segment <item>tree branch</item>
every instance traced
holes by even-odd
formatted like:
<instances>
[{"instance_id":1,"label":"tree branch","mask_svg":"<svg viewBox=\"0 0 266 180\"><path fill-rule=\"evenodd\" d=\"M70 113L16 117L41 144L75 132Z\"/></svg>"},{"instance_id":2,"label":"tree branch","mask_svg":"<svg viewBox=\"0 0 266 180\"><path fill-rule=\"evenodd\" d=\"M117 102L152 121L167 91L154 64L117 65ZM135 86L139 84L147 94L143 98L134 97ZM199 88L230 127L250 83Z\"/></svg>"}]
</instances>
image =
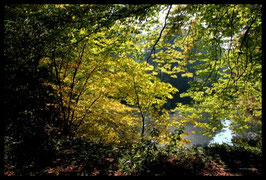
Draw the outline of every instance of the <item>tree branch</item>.
<instances>
[{"instance_id":1,"label":"tree branch","mask_svg":"<svg viewBox=\"0 0 266 180\"><path fill-rule=\"evenodd\" d=\"M152 53L155 52L155 47L160 40L163 32L166 27L167 21L170 11L172 7L172 6L171 4L168 10L167 15L166 14L164 25L160 32L159 36L152 48L148 57L146 61L147 61L148 64L150 58L151 58Z\"/></svg>"}]
</instances>

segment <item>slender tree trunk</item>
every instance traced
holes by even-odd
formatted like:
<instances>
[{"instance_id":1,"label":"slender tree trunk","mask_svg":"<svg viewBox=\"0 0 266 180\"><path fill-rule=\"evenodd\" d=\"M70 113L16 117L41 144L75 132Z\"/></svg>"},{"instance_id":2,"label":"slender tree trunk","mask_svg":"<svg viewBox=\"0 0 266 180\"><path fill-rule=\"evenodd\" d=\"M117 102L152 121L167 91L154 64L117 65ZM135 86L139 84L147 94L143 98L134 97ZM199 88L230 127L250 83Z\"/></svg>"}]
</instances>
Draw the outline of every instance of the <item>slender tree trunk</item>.
<instances>
[{"instance_id":1,"label":"slender tree trunk","mask_svg":"<svg viewBox=\"0 0 266 180\"><path fill-rule=\"evenodd\" d=\"M134 89L136 97L136 102L137 106L140 111L140 113L142 120L142 129L141 134L142 138L144 137L145 127L145 118L144 113L141 107L139 98L136 85L134 77L133 79Z\"/></svg>"}]
</instances>

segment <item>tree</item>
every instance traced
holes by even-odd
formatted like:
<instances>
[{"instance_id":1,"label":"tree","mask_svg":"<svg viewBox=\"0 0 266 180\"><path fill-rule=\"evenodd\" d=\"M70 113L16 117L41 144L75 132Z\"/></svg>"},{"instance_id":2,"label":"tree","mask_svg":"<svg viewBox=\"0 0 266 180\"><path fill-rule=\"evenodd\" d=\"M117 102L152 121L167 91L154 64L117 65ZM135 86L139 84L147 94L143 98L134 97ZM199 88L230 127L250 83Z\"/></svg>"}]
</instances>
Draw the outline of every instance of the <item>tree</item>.
<instances>
[{"instance_id":1,"label":"tree","mask_svg":"<svg viewBox=\"0 0 266 180\"><path fill-rule=\"evenodd\" d=\"M7 151L17 155L13 159L21 166L28 164L36 157L44 157L54 148L51 144L53 138L70 138L77 137L92 141L128 145L144 139L153 140L165 144L170 141L172 127L180 128L186 120L206 129L205 134L210 136L223 127L219 120L226 118L232 120L232 127L235 133L241 133L253 126L256 135L261 136L261 75L262 42L261 13L261 5L241 5L236 4L216 5L146 5L117 4L55 5L24 5L6 5L4 24L4 81L1 87L7 93L3 98L6 113L5 124L5 143ZM181 114L178 121L170 118L169 111L166 107L167 103L178 91L174 83L180 83L181 78L191 79L189 90L180 96L192 98L192 104L178 103L174 111L179 110ZM209 115L210 122L202 122L204 113ZM172 85L164 79L164 76L176 80ZM162 12L166 12L162 21L155 17L161 16Z\"/></svg>"},{"instance_id":2,"label":"tree","mask_svg":"<svg viewBox=\"0 0 266 180\"><path fill-rule=\"evenodd\" d=\"M47 126L57 131L57 135L69 137L77 136L86 137L91 140L120 143L121 140L126 143L145 136L149 137L150 128L156 128L165 133L170 124L167 124L170 120L166 111L163 106L176 90L170 84L161 82L156 76L156 72L150 73L152 68L146 61L145 57L160 29L150 31L149 29L156 21L147 19L168 6L150 5L44 5L6 5L5 32L5 59L6 89L13 98L5 100L9 114L6 127L11 127L5 131L8 138L9 131L13 131L18 143L24 140L25 130L18 131L17 119L21 119L21 124L31 133L28 128L34 124L39 127L37 134L47 134ZM21 99L18 108L11 109L16 99ZM20 115L25 113L32 118L27 120ZM146 31L148 35L144 38L141 32ZM155 122L151 123L149 118L153 118ZM32 84L36 82L34 86L26 86ZM23 137L16 133L20 132Z\"/></svg>"},{"instance_id":3,"label":"tree","mask_svg":"<svg viewBox=\"0 0 266 180\"><path fill-rule=\"evenodd\" d=\"M106 92L103 87L112 87L108 82L102 82L103 78L110 81L106 72L104 76L103 71L110 69L111 60L105 63L105 59L111 58L112 54L112 48L117 48L121 41L125 41L126 34L119 38L119 33L127 28L109 31L106 30L114 25L116 21L120 20L121 25L139 19L139 21L145 18L147 14L151 14L159 7L150 5L53 5L5 5L4 33L4 64L3 71L5 80L1 86L6 95L2 97L5 109L4 135L5 137L5 151L8 158L7 162L14 162L18 168L28 165L37 158L40 164L48 160L46 154L51 154L51 139L57 136L61 137L62 133L66 136L71 136L84 121L90 107L97 104L97 100L103 100L99 103L111 103L113 98L108 98L109 94L113 94L112 90ZM101 38L103 32L107 33L104 41L99 43L106 47L102 48L96 44L98 42L93 42L93 38ZM97 49L101 49L103 53L99 58L94 59L100 52L96 53ZM124 106L117 100L113 104L118 103L120 107L129 108ZM102 108L105 104L101 104L97 106ZM112 46L109 41L115 42ZM123 116L122 112L117 118ZM85 88L91 88L90 92ZM95 47L90 50L90 46ZM97 88L93 89L94 84ZM111 39L115 33L114 39ZM91 77L95 78L93 82ZM97 60L101 62L99 65ZM102 135L98 134L98 138Z\"/></svg>"},{"instance_id":4,"label":"tree","mask_svg":"<svg viewBox=\"0 0 266 180\"><path fill-rule=\"evenodd\" d=\"M50 56L46 57L41 60L41 64L51 67L52 72L56 77L56 81L45 84L51 86L59 96L58 106L62 113L62 120L64 118L66 134L78 132L80 136L93 140L121 143L121 141L126 143L144 135L147 118L152 117L154 121L158 121L158 125L170 126L166 122L166 117L158 114L157 111L161 113L162 106L166 101L166 97L173 97L170 95L176 91L170 84L160 82L153 74L146 73L153 68L143 60L139 59L143 56L143 44L134 45L142 40L142 36L138 36L134 37L134 34L139 32L138 29L141 23L131 22L127 19L127 26L121 25L122 21L114 23L110 28L103 27L100 31L90 35L90 38L85 38L74 47L64 47L52 52ZM69 41L74 41L84 35L88 30L84 28ZM160 127L161 132L167 132L167 128ZM141 133L137 135L138 128L141 128ZM121 104L122 100L127 104ZM130 34L131 38L127 38ZM157 119L160 118L161 122Z\"/></svg>"},{"instance_id":5,"label":"tree","mask_svg":"<svg viewBox=\"0 0 266 180\"><path fill-rule=\"evenodd\" d=\"M180 34L175 41L175 45L180 47L182 51L178 52L184 64L190 63L201 62L193 67L196 73L193 73L194 81L190 82L191 87L187 92L182 94L182 97L192 97L194 105L186 105L178 104L177 110L181 112L182 118L193 121L195 125L206 129L205 134L212 135L223 127L219 121L225 118L232 120L232 128L235 133L239 133L247 129L251 130L254 126L255 133L261 138L261 118L262 102L261 91L262 75L261 71L262 65L261 32L262 34L261 21L261 5L257 4L249 5L227 4L229 5L181 5L176 7L174 12L171 17L172 18L169 30ZM210 121L202 123L200 119L204 119L203 114L208 112ZM186 73L183 75L191 75ZM184 26L177 26L181 24Z\"/></svg>"}]
</instances>

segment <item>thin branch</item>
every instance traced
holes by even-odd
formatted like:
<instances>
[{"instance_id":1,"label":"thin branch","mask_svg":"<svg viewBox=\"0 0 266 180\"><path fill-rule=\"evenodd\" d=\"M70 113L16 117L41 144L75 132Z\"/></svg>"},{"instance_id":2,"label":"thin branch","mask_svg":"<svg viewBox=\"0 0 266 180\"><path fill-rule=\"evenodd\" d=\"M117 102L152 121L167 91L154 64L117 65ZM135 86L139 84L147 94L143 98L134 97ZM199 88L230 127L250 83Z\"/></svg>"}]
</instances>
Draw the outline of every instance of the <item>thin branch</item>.
<instances>
[{"instance_id":1,"label":"thin branch","mask_svg":"<svg viewBox=\"0 0 266 180\"><path fill-rule=\"evenodd\" d=\"M74 88L75 84L75 80L78 69L80 67L83 55L86 45L85 43L82 50L82 51L80 55L77 67L75 69L74 74L72 80L72 82L70 86L70 92L68 106L68 110L67 121L69 121L70 112L71 110L70 106L73 95Z\"/></svg>"},{"instance_id":2,"label":"thin branch","mask_svg":"<svg viewBox=\"0 0 266 180\"><path fill-rule=\"evenodd\" d=\"M150 58L151 58L152 53L155 52L155 47L160 40L163 32L166 27L167 21L170 11L172 7L172 6L171 4L168 10L167 15L166 14L164 25L160 32L159 36L152 48L152 50L151 50L149 55L146 61L147 61L148 64Z\"/></svg>"},{"instance_id":3,"label":"thin branch","mask_svg":"<svg viewBox=\"0 0 266 180\"><path fill-rule=\"evenodd\" d=\"M95 66L93 70L91 71L89 75L86 79L82 87L82 88L79 93L75 101L76 104L72 113L71 117L70 122L73 122L74 116L75 111L78 103L79 101L79 99L84 92L86 85L93 72L95 71L98 66Z\"/></svg>"},{"instance_id":4,"label":"thin branch","mask_svg":"<svg viewBox=\"0 0 266 180\"><path fill-rule=\"evenodd\" d=\"M61 106L61 112L62 110L64 120L66 120L66 116L64 110L64 105L63 101L62 88L60 78L60 74L59 74L55 58L55 53L53 50L51 59L53 60L53 64L55 69L57 82L59 87L59 103Z\"/></svg>"},{"instance_id":5,"label":"thin branch","mask_svg":"<svg viewBox=\"0 0 266 180\"><path fill-rule=\"evenodd\" d=\"M136 103L138 107L138 108L140 111L140 112L142 119L142 132L141 133L142 137L143 137L145 129L145 118L144 113L140 105L140 102L137 90L137 87L135 82L135 78L133 76L134 93L135 91L136 99Z\"/></svg>"},{"instance_id":6,"label":"thin branch","mask_svg":"<svg viewBox=\"0 0 266 180\"><path fill-rule=\"evenodd\" d=\"M92 106L102 95L100 94L90 105L90 106L85 109L85 112L83 116L77 125L72 124L74 125L77 130L78 126L79 128L80 126L84 121L84 120L88 113L88 111Z\"/></svg>"}]
</instances>

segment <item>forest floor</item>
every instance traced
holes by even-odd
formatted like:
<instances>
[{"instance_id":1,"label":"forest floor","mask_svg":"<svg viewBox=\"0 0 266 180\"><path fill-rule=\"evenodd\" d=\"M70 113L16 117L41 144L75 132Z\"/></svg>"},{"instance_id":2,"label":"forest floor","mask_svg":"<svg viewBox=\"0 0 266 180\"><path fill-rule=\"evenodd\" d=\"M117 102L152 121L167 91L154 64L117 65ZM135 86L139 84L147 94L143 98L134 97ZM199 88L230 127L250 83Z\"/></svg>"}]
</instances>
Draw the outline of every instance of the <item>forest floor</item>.
<instances>
[{"instance_id":1,"label":"forest floor","mask_svg":"<svg viewBox=\"0 0 266 180\"><path fill-rule=\"evenodd\" d=\"M34 161L23 166L13 165L6 163L4 175L7 176L87 176L262 176L262 154L255 151L246 150L242 148L225 145L217 145L213 147L194 147L178 153L170 153L158 151L150 153L145 152L128 150L114 149L106 147L92 145L88 146L73 145L73 147L65 145L58 149L58 154L45 158L46 162Z\"/></svg>"}]
</instances>

